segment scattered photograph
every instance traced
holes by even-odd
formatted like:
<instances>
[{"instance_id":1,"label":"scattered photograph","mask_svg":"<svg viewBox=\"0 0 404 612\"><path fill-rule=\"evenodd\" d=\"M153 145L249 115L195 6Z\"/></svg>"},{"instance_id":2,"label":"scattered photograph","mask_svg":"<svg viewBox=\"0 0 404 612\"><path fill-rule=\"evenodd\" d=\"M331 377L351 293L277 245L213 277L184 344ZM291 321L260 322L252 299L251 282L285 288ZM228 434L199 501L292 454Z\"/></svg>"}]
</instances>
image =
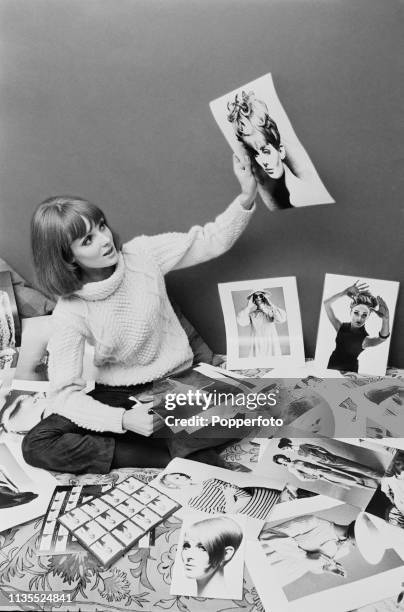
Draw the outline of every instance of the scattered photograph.
<instances>
[{"instance_id":1,"label":"scattered photograph","mask_svg":"<svg viewBox=\"0 0 404 612\"><path fill-rule=\"evenodd\" d=\"M55 478L45 471L28 466L23 459L20 446L17 442L9 440L3 433L4 442L0 442L0 524L2 530L24 523L44 514L51 499L56 482Z\"/></svg>"},{"instance_id":2,"label":"scattered photograph","mask_svg":"<svg viewBox=\"0 0 404 612\"><path fill-rule=\"evenodd\" d=\"M336 370L371 375L386 375L392 328L399 286L397 282L330 274L326 274L325 279L316 348L315 359L318 366Z\"/></svg>"},{"instance_id":3,"label":"scattered photograph","mask_svg":"<svg viewBox=\"0 0 404 612\"><path fill-rule=\"evenodd\" d=\"M279 365L299 366L304 364L304 351L299 302L295 277L283 277L218 284L226 331L227 349L227 369L266 367L270 368Z\"/></svg>"},{"instance_id":4,"label":"scattered photograph","mask_svg":"<svg viewBox=\"0 0 404 612\"><path fill-rule=\"evenodd\" d=\"M344 612L397 593L402 580L402 560L394 550L386 547L377 528L367 515L351 505L341 503L325 509L321 508L322 498L318 497L319 509L307 514L292 514L289 518L265 523L257 542L249 543L246 556L247 568L253 579L265 609L281 612L300 612L304 610L326 610L330 612Z\"/></svg>"},{"instance_id":5,"label":"scattered photograph","mask_svg":"<svg viewBox=\"0 0 404 612\"><path fill-rule=\"evenodd\" d=\"M289 484L296 486L349 503L363 509L372 497L380 482L390 461L390 456L380 450L380 452L328 438L310 437L296 437L296 430L286 428L283 432L284 437L270 440L263 457L256 469L257 474L265 474L276 479L286 479Z\"/></svg>"},{"instance_id":6,"label":"scattered photograph","mask_svg":"<svg viewBox=\"0 0 404 612\"><path fill-rule=\"evenodd\" d=\"M14 379L12 383L12 387L5 397L2 406L0 401L0 430L10 433L24 434L31 430L41 420L44 410L44 405L43 401L46 397L46 393L48 389L48 383L36 383L32 381L19 381Z\"/></svg>"},{"instance_id":7,"label":"scattered photograph","mask_svg":"<svg viewBox=\"0 0 404 612\"><path fill-rule=\"evenodd\" d=\"M276 210L313 205L335 203L324 186L309 156L297 137L290 121L276 93L271 74L267 74L238 88L211 102L210 107L214 117L233 152L240 158L249 156L258 184L258 191L265 205L271 210Z\"/></svg>"},{"instance_id":8,"label":"scattered photograph","mask_svg":"<svg viewBox=\"0 0 404 612\"><path fill-rule=\"evenodd\" d=\"M384 520L389 524L404 530L404 450L399 450L394 453L393 458L384 475L381 480L380 484L366 509L367 512Z\"/></svg>"},{"instance_id":9,"label":"scattered photograph","mask_svg":"<svg viewBox=\"0 0 404 612\"><path fill-rule=\"evenodd\" d=\"M280 499L285 483L281 481L270 480L262 476L256 482L250 473L246 479L246 474L233 472L229 470L205 465L192 461L183 459L176 459L171 462L160 476L152 483L163 491L173 496L188 508L209 514L224 513L234 514L239 513L257 519L265 519Z\"/></svg>"},{"instance_id":10,"label":"scattered photograph","mask_svg":"<svg viewBox=\"0 0 404 612\"><path fill-rule=\"evenodd\" d=\"M0 272L0 369L6 369L15 368L18 360L18 348L21 343L21 330L17 307L10 273L8 271Z\"/></svg>"},{"instance_id":11,"label":"scattered photograph","mask_svg":"<svg viewBox=\"0 0 404 612\"><path fill-rule=\"evenodd\" d=\"M196 513L188 513L184 518L172 573L171 594L212 598L242 600L244 559L244 526L239 517L219 515L203 517Z\"/></svg>"}]
</instances>

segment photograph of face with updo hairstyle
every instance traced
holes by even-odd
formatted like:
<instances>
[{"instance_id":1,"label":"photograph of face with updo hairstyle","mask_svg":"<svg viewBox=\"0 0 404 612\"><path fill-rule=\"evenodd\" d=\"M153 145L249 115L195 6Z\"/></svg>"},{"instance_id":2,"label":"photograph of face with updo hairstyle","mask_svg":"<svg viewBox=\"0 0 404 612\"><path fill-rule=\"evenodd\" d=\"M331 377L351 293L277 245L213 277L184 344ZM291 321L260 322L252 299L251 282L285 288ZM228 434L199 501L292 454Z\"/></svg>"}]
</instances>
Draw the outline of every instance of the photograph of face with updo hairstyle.
<instances>
[{"instance_id":1,"label":"photograph of face with updo hairstyle","mask_svg":"<svg viewBox=\"0 0 404 612\"><path fill-rule=\"evenodd\" d=\"M265 205L271 210L278 210L303 206L334 202L322 183L307 153L299 141L275 91L271 75L268 74L210 103L212 112L220 128L236 154L248 155L258 184L258 191Z\"/></svg>"},{"instance_id":2,"label":"photograph of face with updo hairstyle","mask_svg":"<svg viewBox=\"0 0 404 612\"><path fill-rule=\"evenodd\" d=\"M180 537L173 575L171 594L195 595L199 597L209 597L229 599L237 599L241 596L243 571L243 530L238 521L229 516L219 515L197 520L192 516L185 519Z\"/></svg>"},{"instance_id":3,"label":"photograph of face with updo hairstyle","mask_svg":"<svg viewBox=\"0 0 404 612\"><path fill-rule=\"evenodd\" d=\"M395 306L399 282L326 274L324 288L315 359L318 365L333 370L373 375L385 375Z\"/></svg>"}]
</instances>

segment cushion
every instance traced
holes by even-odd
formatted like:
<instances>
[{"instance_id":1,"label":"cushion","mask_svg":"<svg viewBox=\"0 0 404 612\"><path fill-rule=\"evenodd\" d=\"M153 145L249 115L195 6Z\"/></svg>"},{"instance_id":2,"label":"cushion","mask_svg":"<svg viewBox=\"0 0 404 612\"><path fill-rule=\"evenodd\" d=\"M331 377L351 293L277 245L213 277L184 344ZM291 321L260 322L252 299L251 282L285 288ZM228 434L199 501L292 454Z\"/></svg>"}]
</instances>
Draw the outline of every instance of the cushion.
<instances>
[{"instance_id":1,"label":"cushion","mask_svg":"<svg viewBox=\"0 0 404 612\"><path fill-rule=\"evenodd\" d=\"M48 298L26 281L4 260L0 258L0 271L8 271L10 272L15 295L15 298L20 318L30 318L50 314L53 310L55 305L54 301Z\"/></svg>"}]
</instances>

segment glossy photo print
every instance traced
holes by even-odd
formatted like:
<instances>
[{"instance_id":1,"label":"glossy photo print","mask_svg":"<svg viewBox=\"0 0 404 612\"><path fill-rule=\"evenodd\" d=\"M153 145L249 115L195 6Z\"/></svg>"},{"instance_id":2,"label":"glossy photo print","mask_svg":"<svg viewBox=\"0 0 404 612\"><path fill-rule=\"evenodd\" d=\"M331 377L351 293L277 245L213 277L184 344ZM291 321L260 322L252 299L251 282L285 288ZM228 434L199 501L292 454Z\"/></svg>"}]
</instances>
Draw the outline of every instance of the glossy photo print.
<instances>
[{"instance_id":1,"label":"glossy photo print","mask_svg":"<svg viewBox=\"0 0 404 612\"><path fill-rule=\"evenodd\" d=\"M303 339L296 281L295 277L283 277L219 284L219 291L226 330L227 350L227 369L248 368L270 368L279 365L304 365Z\"/></svg>"},{"instance_id":2,"label":"glossy photo print","mask_svg":"<svg viewBox=\"0 0 404 612\"><path fill-rule=\"evenodd\" d=\"M171 594L201 597L238 600L242 599L243 585L244 555L244 526L240 517L225 515L217 515L205 517L196 513L191 513L185 516L179 540L173 571L171 587Z\"/></svg>"},{"instance_id":3,"label":"glossy photo print","mask_svg":"<svg viewBox=\"0 0 404 612\"><path fill-rule=\"evenodd\" d=\"M22 457L20 444L14 440L4 433L0 445L0 524L2 530L24 523L44 514L51 498L56 482L55 478L48 472L27 465Z\"/></svg>"},{"instance_id":4,"label":"glossy photo print","mask_svg":"<svg viewBox=\"0 0 404 612\"><path fill-rule=\"evenodd\" d=\"M404 530L404 451L399 449L394 455L391 462L382 478L379 486L366 509L367 512L384 520L389 524ZM400 532L404 535L404 531Z\"/></svg>"},{"instance_id":5,"label":"glossy photo print","mask_svg":"<svg viewBox=\"0 0 404 612\"><path fill-rule=\"evenodd\" d=\"M398 593L402 580L402 561L399 555L380 537L380 533L369 517L354 506L339 503L324 509L324 498L319 496L313 501L319 507L306 514L296 514L296 505L290 504L292 512L289 517L265 523L257 542L248 542L246 553L246 563L261 599L264 609L279 612L300 612L308 610L334 612L345 612Z\"/></svg>"},{"instance_id":6,"label":"glossy photo print","mask_svg":"<svg viewBox=\"0 0 404 612\"><path fill-rule=\"evenodd\" d=\"M214 117L230 146L238 157L246 156L250 158L258 184L258 191L265 205L271 210L276 210L320 204L327 204L335 202L323 184L309 156L297 137L287 115L284 110L275 90L271 74L267 74L246 84L211 102L210 107Z\"/></svg>"},{"instance_id":7,"label":"glossy photo print","mask_svg":"<svg viewBox=\"0 0 404 612\"><path fill-rule=\"evenodd\" d=\"M315 359L318 366L341 371L370 375L385 375L388 363L389 350L395 310L399 286L399 282L330 274L326 274L325 278L316 348Z\"/></svg>"},{"instance_id":8,"label":"glossy photo print","mask_svg":"<svg viewBox=\"0 0 404 612\"><path fill-rule=\"evenodd\" d=\"M310 437L297 437L297 431L291 428L285 428L281 435L285 437L270 439L262 459L256 469L257 474L265 474L269 477L276 479L285 479L293 486L299 486L317 493L338 499L364 509L376 490L390 461L390 456L385 454L382 450L376 451L328 438Z\"/></svg>"}]
</instances>

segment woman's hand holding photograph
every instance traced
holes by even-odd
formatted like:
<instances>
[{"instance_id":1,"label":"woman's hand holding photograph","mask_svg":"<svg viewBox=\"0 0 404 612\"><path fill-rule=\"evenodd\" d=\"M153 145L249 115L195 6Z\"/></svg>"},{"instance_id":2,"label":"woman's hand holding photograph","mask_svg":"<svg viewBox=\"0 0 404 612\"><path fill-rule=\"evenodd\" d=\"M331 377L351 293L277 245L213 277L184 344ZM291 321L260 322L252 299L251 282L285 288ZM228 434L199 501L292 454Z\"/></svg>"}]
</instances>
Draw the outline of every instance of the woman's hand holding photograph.
<instances>
[{"instance_id":1,"label":"woman's hand holding photograph","mask_svg":"<svg viewBox=\"0 0 404 612\"><path fill-rule=\"evenodd\" d=\"M143 404L141 405L137 405L130 409L125 411L123 415L122 422L123 429L135 432L143 436L148 437L163 426L163 421L155 414L149 412L150 404Z\"/></svg>"},{"instance_id":2,"label":"woman's hand holding photograph","mask_svg":"<svg viewBox=\"0 0 404 612\"><path fill-rule=\"evenodd\" d=\"M257 191L257 185L255 177L252 171L250 159L248 155L245 155L241 161L234 153L233 155L233 171L240 184L241 190L240 204L247 210L251 208Z\"/></svg>"}]
</instances>

